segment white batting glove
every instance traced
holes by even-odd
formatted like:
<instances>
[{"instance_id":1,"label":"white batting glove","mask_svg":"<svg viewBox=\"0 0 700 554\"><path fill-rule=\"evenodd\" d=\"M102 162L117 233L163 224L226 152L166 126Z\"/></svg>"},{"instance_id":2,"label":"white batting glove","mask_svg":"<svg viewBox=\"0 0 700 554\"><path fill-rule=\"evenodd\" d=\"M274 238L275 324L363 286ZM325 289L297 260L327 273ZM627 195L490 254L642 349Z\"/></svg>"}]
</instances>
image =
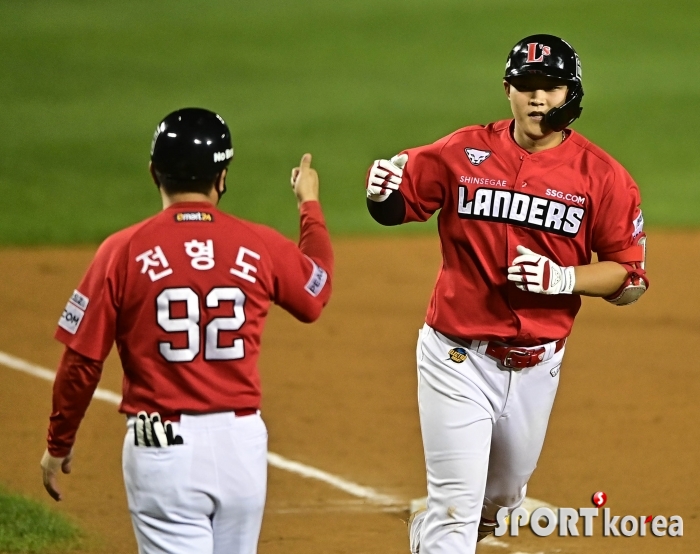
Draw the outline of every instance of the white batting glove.
<instances>
[{"instance_id":1,"label":"white batting glove","mask_svg":"<svg viewBox=\"0 0 700 554\"><path fill-rule=\"evenodd\" d=\"M160 415L156 412L149 415L144 411L140 411L134 421L135 446L156 447L166 447L174 445L183 444L181 436L174 434L171 422L167 421L163 422Z\"/></svg>"},{"instance_id":2,"label":"white batting glove","mask_svg":"<svg viewBox=\"0 0 700 554\"><path fill-rule=\"evenodd\" d=\"M384 202L393 191L398 189L402 179L403 169L408 159L408 154L401 154L393 157L389 160L383 159L375 160L370 170L367 182L367 197L371 200L377 202Z\"/></svg>"},{"instance_id":3,"label":"white batting glove","mask_svg":"<svg viewBox=\"0 0 700 554\"><path fill-rule=\"evenodd\" d=\"M71 466L73 455L72 451L65 457L55 457L51 455L47 448L40 463L42 470L43 485L48 493L54 500L58 501L62 500L62 495L57 485L57 475L60 469L65 474L69 474L72 468Z\"/></svg>"},{"instance_id":4,"label":"white batting glove","mask_svg":"<svg viewBox=\"0 0 700 554\"><path fill-rule=\"evenodd\" d=\"M520 290L548 295L561 294L572 294L575 283L575 275L573 266L564 267L560 266L545 256L537 254L525 247L518 245L517 252L521 255L514 259L512 264L508 269L508 280L514 282Z\"/></svg>"}]
</instances>

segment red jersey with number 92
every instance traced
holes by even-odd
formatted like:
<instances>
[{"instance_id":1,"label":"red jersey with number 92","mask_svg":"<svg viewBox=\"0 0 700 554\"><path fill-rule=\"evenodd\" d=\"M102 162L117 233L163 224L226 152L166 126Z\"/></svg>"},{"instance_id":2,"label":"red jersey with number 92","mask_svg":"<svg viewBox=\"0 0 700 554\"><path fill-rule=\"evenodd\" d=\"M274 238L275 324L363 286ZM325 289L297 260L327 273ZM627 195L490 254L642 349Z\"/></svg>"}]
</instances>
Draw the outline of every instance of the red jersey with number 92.
<instances>
[{"instance_id":1,"label":"red jersey with number 92","mask_svg":"<svg viewBox=\"0 0 700 554\"><path fill-rule=\"evenodd\" d=\"M124 372L121 412L135 414L141 410L160 412L163 418L181 413L202 413L260 407L260 386L257 364L264 321L272 300L303 321L315 320L330 296L330 284L324 262L305 256L297 245L270 228L240 220L205 203L177 203L150 219L112 235L102 244L81 283L66 306L55 337L76 352L94 360L103 361L116 341ZM302 203L302 228L325 227L318 202Z\"/></svg>"}]
</instances>

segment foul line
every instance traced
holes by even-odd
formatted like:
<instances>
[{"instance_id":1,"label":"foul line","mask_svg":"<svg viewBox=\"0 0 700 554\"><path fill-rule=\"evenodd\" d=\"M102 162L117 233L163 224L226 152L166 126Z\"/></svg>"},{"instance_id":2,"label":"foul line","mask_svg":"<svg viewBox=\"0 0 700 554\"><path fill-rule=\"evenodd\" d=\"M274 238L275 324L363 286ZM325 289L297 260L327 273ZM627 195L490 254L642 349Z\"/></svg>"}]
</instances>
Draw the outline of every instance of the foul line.
<instances>
[{"instance_id":1,"label":"foul line","mask_svg":"<svg viewBox=\"0 0 700 554\"><path fill-rule=\"evenodd\" d=\"M294 461L272 452L268 452L267 459L270 466L296 474L306 478L318 480L358 498L363 499L378 505L407 507L405 502L398 498L380 493L372 488L357 484L343 478L313 467ZM0 364L53 383L55 376L55 372L0 351ZM92 397L118 406L121 401L121 395L98 387Z\"/></svg>"}]
</instances>

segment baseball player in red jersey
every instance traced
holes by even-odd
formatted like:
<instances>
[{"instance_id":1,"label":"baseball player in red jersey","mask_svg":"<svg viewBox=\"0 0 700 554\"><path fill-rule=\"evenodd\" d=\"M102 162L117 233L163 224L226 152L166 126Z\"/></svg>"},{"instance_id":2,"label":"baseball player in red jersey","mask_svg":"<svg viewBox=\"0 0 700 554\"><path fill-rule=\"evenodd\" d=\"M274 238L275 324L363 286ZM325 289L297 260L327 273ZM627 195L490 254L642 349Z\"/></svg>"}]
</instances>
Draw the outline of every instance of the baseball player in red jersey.
<instances>
[{"instance_id":1,"label":"baseball player in red jersey","mask_svg":"<svg viewBox=\"0 0 700 554\"><path fill-rule=\"evenodd\" d=\"M497 517L520 506L540 454L558 382L565 344L583 295L603 297L615 305L631 304L649 287L644 269L645 243L639 189L621 164L568 126L580 115L583 92L579 57L568 43L552 35L532 35L518 42L508 56L504 85L514 118L486 125L465 127L429 145L406 150L390 160L376 160L369 172L367 182L368 210L384 226L426 220L439 209L438 224L443 260L417 347L419 409L428 481L428 509L412 515L409 528L411 552L424 554L474 553L477 541L495 530ZM592 264L592 251L597 253L598 261Z\"/></svg>"},{"instance_id":2,"label":"baseball player in red jersey","mask_svg":"<svg viewBox=\"0 0 700 554\"><path fill-rule=\"evenodd\" d=\"M100 377L103 363L115 341L124 371L121 412L127 415L127 431L123 449L123 472L133 525L141 554L256 553L266 493L267 430L260 416L260 382L257 365L264 320L273 301L303 322L315 321L330 298L333 253L318 198L318 178L307 153L292 173L292 184L300 206L301 232L298 246L272 229L233 217L215 208L225 190L226 170L234 154L229 129L218 114L192 107L170 114L157 127L151 154L151 172L163 199L163 212L110 236L100 247L78 288L74 291L60 319L55 337L66 345L55 380L47 449L42 461L44 486L55 500L62 499L55 479L59 468L70 473L74 438Z\"/></svg>"}]
</instances>

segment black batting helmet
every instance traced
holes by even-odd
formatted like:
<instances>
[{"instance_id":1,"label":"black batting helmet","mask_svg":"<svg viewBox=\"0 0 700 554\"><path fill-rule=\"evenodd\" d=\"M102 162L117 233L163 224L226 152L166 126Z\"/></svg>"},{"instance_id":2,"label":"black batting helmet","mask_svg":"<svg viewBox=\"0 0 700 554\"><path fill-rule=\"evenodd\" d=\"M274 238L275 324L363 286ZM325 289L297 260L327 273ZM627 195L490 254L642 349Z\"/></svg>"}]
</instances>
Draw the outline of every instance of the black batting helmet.
<instances>
[{"instance_id":1,"label":"black batting helmet","mask_svg":"<svg viewBox=\"0 0 700 554\"><path fill-rule=\"evenodd\" d=\"M218 114L202 108L184 108L171 113L160 122L155 132L151 149L151 161L156 171L163 175L176 180L203 180L212 179L227 167L233 157L233 150L231 136L228 126Z\"/></svg>"},{"instance_id":2,"label":"black batting helmet","mask_svg":"<svg viewBox=\"0 0 700 554\"><path fill-rule=\"evenodd\" d=\"M518 41L509 54L507 60L504 79L509 82L512 78L533 75L541 75L562 80L567 82L569 89L565 103L560 107L551 109L545 116L545 121L549 127L555 131L559 131L565 128L581 115L582 108L580 104L584 94L581 79L581 65L579 57L573 47L559 37L546 34L535 34Z\"/></svg>"}]
</instances>

